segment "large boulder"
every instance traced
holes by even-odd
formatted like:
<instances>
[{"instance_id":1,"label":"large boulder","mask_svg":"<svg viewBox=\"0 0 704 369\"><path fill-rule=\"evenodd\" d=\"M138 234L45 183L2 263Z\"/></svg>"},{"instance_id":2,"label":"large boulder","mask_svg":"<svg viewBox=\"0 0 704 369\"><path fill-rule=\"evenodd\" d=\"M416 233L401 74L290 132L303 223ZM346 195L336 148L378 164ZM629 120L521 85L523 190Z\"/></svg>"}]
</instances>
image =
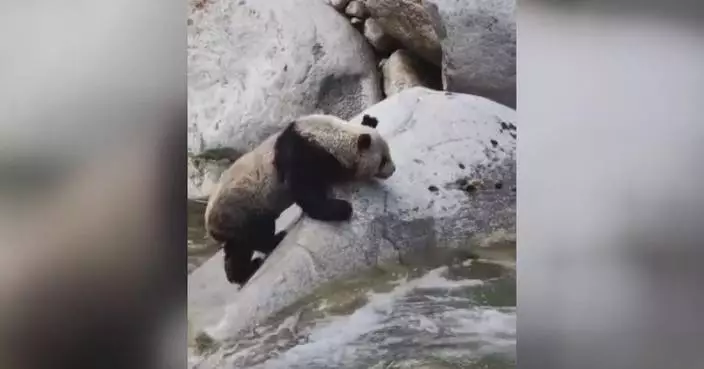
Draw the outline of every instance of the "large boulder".
<instances>
[{"instance_id":1,"label":"large boulder","mask_svg":"<svg viewBox=\"0 0 704 369\"><path fill-rule=\"evenodd\" d=\"M435 65L442 67L443 81L443 88L448 91L465 93L486 97L515 109L516 105L516 41L515 0L366 0L365 4L371 16L384 32L399 41L405 49L409 50Z\"/></svg>"},{"instance_id":2,"label":"large boulder","mask_svg":"<svg viewBox=\"0 0 704 369\"><path fill-rule=\"evenodd\" d=\"M468 95L434 91L419 86L403 91L363 112L378 117L380 133L388 139L397 168L395 174L387 181L336 189L336 195L350 200L355 208L351 222L319 222L303 216L291 226L289 234L242 290L227 284L222 267L222 254L217 255L189 276L189 317L196 329L203 329L218 340L233 336L309 293L324 282L366 269L379 263L394 261L413 263L413 257L423 259L436 247L457 248L499 234L515 234L516 175L515 171L516 115L514 110L484 98ZM356 125L361 121L361 114L352 119Z\"/></svg>"},{"instance_id":3,"label":"large boulder","mask_svg":"<svg viewBox=\"0 0 704 369\"><path fill-rule=\"evenodd\" d=\"M211 192L217 184L220 176L225 169L230 166L235 159L239 156L226 158L217 158L212 155L204 158L201 152L201 156L189 156L187 159L187 191L189 199L201 199L206 200Z\"/></svg>"},{"instance_id":4,"label":"large boulder","mask_svg":"<svg viewBox=\"0 0 704 369\"><path fill-rule=\"evenodd\" d=\"M362 32L368 41L380 55L388 55L390 51L392 51L397 42L391 37L385 33L383 29L375 19L371 18L367 18L364 23Z\"/></svg>"},{"instance_id":5,"label":"large boulder","mask_svg":"<svg viewBox=\"0 0 704 369\"><path fill-rule=\"evenodd\" d=\"M426 9L435 26L442 50L442 66L443 86L445 90L483 96L516 109L516 39L515 0L424 0Z\"/></svg>"},{"instance_id":6,"label":"large boulder","mask_svg":"<svg viewBox=\"0 0 704 369\"><path fill-rule=\"evenodd\" d=\"M430 63L440 66L442 54L439 39L435 29L435 25L431 16L424 7L424 0L365 0L364 3L371 16L383 29L385 33L397 40L407 49L412 51Z\"/></svg>"},{"instance_id":7,"label":"large boulder","mask_svg":"<svg viewBox=\"0 0 704 369\"><path fill-rule=\"evenodd\" d=\"M362 35L351 26L345 17L321 0L212 0L194 8L188 22L188 104L189 108L188 145L190 155L198 160L189 160L189 198L207 196L213 175L201 155L227 147L239 153L249 150L293 118L307 114L321 112L349 118L382 99L374 53Z\"/></svg>"}]
</instances>

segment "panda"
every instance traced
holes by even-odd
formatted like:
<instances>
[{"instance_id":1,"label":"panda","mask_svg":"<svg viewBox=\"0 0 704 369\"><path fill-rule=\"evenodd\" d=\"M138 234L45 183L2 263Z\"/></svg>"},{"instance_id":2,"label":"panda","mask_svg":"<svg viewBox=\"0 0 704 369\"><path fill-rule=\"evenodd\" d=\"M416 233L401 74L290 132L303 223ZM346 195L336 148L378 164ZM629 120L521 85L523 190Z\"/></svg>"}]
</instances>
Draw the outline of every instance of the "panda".
<instances>
[{"instance_id":1,"label":"panda","mask_svg":"<svg viewBox=\"0 0 704 369\"><path fill-rule=\"evenodd\" d=\"M352 124L331 115L316 114L301 117L288 124L286 128L270 136L257 147L239 158L223 173L206 206L205 225L207 233L215 240L223 244L225 274L229 282L243 286L262 264L262 259L252 259L253 251L259 251L268 255L286 235L286 231L275 232L275 221L282 212L295 202L308 217L322 221L344 221L350 219L353 211L350 202L340 199L330 198L328 193L331 185L374 178L387 179L395 172L395 165L391 157L389 146L376 129L379 120L368 115L363 116L362 125Z\"/></svg>"}]
</instances>

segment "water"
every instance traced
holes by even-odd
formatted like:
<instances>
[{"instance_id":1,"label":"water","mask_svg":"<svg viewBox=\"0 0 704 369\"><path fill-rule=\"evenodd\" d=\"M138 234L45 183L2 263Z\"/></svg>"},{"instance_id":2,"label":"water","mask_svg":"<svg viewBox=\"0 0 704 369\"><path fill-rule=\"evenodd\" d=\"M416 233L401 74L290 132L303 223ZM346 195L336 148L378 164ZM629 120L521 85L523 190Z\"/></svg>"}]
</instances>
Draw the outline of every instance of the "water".
<instances>
[{"instance_id":1,"label":"water","mask_svg":"<svg viewBox=\"0 0 704 369\"><path fill-rule=\"evenodd\" d=\"M324 369L469 368L515 368L516 311L515 246L512 251L491 250L485 254L493 259L459 260L450 266L413 268L397 265L374 269L359 277L327 285L300 302L271 318L268 322L235 341L214 343L210 348L220 368L295 369Z\"/></svg>"}]
</instances>

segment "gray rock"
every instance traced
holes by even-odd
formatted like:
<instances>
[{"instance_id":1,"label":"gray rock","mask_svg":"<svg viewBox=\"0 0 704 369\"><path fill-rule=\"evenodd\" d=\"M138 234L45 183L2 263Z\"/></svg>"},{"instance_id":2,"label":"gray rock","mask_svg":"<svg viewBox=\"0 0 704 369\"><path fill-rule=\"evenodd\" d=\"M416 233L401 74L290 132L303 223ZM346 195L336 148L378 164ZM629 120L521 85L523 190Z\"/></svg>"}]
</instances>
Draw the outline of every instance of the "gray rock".
<instances>
[{"instance_id":1,"label":"gray rock","mask_svg":"<svg viewBox=\"0 0 704 369\"><path fill-rule=\"evenodd\" d=\"M383 85L386 96L391 96L401 91L412 87L421 86L437 89L441 88L439 68L421 60L412 54L404 50L397 50L390 56L382 66Z\"/></svg>"},{"instance_id":2,"label":"gray rock","mask_svg":"<svg viewBox=\"0 0 704 369\"><path fill-rule=\"evenodd\" d=\"M381 59L378 64L378 68L383 68L383 67L388 60L387 58L383 58L385 59Z\"/></svg>"},{"instance_id":3,"label":"gray rock","mask_svg":"<svg viewBox=\"0 0 704 369\"><path fill-rule=\"evenodd\" d=\"M386 54L391 51L395 44L395 40L391 37L386 34L383 29L375 19L371 18L368 18L365 20L363 32L364 35L375 50L382 54Z\"/></svg>"},{"instance_id":4,"label":"gray rock","mask_svg":"<svg viewBox=\"0 0 704 369\"><path fill-rule=\"evenodd\" d=\"M359 1L355 0L352 0L347 6L345 9L345 12L348 16L353 17L362 18L366 17L367 13L367 9L365 8L364 4Z\"/></svg>"},{"instance_id":5,"label":"gray rock","mask_svg":"<svg viewBox=\"0 0 704 369\"><path fill-rule=\"evenodd\" d=\"M423 0L364 0L371 17L375 19L387 34L401 43L403 47L417 54L435 65L440 66L442 54L439 39L434 27L433 21L423 6Z\"/></svg>"},{"instance_id":6,"label":"gray rock","mask_svg":"<svg viewBox=\"0 0 704 369\"><path fill-rule=\"evenodd\" d=\"M434 22L437 33L441 37L443 86L445 90L483 96L516 109L516 41L515 0L426 0L426 8Z\"/></svg>"},{"instance_id":7,"label":"gray rock","mask_svg":"<svg viewBox=\"0 0 704 369\"><path fill-rule=\"evenodd\" d=\"M332 7L341 12L344 11L350 0L329 0L329 3Z\"/></svg>"},{"instance_id":8,"label":"gray rock","mask_svg":"<svg viewBox=\"0 0 704 369\"><path fill-rule=\"evenodd\" d=\"M361 32L363 31L363 26L364 22L362 19L354 17L353 16L350 20L351 23L354 28Z\"/></svg>"},{"instance_id":9,"label":"gray rock","mask_svg":"<svg viewBox=\"0 0 704 369\"><path fill-rule=\"evenodd\" d=\"M515 111L492 101L475 96L442 92L417 87L402 91L365 111L379 119L379 131L388 139L397 167L395 174L386 181L337 189L336 196L351 200L355 214L350 222L320 222L304 217L293 224L288 235L244 288L238 292L226 283L220 254L192 273L189 279L189 315L195 329L204 329L218 340L231 337L294 302L325 282L364 270L378 263L398 260L412 264L410 256L437 247L467 247L471 239L502 232L515 233L515 144ZM361 120L361 113L352 120L358 125Z\"/></svg>"},{"instance_id":10,"label":"gray rock","mask_svg":"<svg viewBox=\"0 0 704 369\"><path fill-rule=\"evenodd\" d=\"M188 104L189 108L188 147L191 155L198 155L209 150L226 147L241 152L248 151L296 116L319 112L350 118L382 99L374 52L362 35L351 26L345 17L320 0L214 0L201 10L194 11L190 16L193 21L188 30ZM209 193L205 188L211 175L189 163L189 198Z\"/></svg>"},{"instance_id":11,"label":"gray rock","mask_svg":"<svg viewBox=\"0 0 704 369\"><path fill-rule=\"evenodd\" d=\"M217 183L221 173L233 162L226 160L209 160L205 159L187 158L187 171L188 175L187 182L188 199L207 199L209 194Z\"/></svg>"}]
</instances>

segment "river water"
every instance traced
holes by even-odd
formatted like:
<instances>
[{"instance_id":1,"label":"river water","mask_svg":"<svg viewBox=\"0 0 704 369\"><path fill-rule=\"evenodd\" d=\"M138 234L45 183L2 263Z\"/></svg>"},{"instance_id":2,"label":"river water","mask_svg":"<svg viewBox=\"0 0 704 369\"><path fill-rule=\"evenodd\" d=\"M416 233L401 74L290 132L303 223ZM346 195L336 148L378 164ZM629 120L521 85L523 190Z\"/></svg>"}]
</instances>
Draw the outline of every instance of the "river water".
<instances>
[{"instance_id":1,"label":"river water","mask_svg":"<svg viewBox=\"0 0 704 369\"><path fill-rule=\"evenodd\" d=\"M454 264L437 267L412 267L393 265L376 268L356 278L330 284L321 288L308 297L288 308L236 341L211 343L200 348L210 356L208 367L274 369L378 369L415 368L419 369L484 368L515 368L516 308L515 244L508 249L492 249L471 259L459 260Z\"/></svg>"}]
</instances>

